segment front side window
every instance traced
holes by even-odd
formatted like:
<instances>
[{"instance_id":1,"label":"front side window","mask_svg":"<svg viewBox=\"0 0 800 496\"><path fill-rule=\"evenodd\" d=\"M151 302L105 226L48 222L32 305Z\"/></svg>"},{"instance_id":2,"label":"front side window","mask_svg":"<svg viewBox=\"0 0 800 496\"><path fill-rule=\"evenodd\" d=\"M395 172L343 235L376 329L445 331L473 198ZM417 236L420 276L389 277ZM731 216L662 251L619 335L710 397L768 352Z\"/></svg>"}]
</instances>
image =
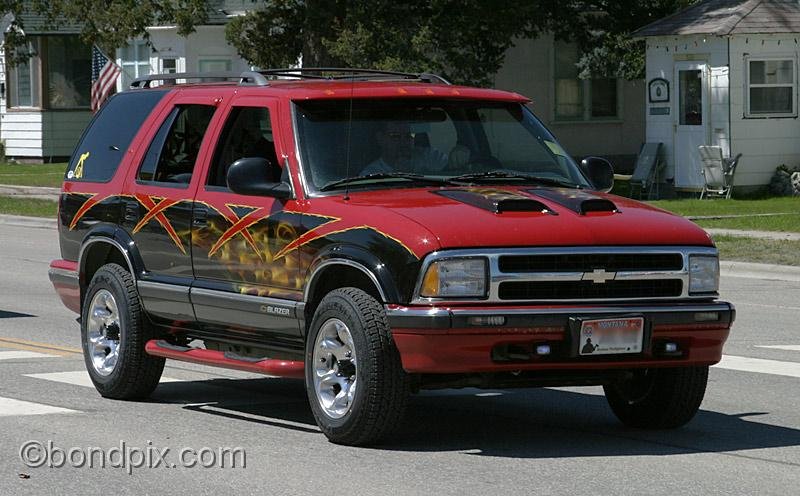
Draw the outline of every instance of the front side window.
<instances>
[{"instance_id":1,"label":"front side window","mask_svg":"<svg viewBox=\"0 0 800 496\"><path fill-rule=\"evenodd\" d=\"M795 63L794 59L749 59L747 63L748 75L747 97L748 101L748 116L792 116L797 115L795 102L796 84Z\"/></svg>"},{"instance_id":2,"label":"front side window","mask_svg":"<svg viewBox=\"0 0 800 496\"><path fill-rule=\"evenodd\" d=\"M556 120L567 121L581 121L611 119L617 119L619 115L619 83L617 78L602 78L580 79L577 64L580 58L580 52L577 45L560 42L555 42L554 69L554 91L555 105L554 116Z\"/></svg>"},{"instance_id":3,"label":"front side window","mask_svg":"<svg viewBox=\"0 0 800 496\"><path fill-rule=\"evenodd\" d=\"M354 100L351 109L349 100L296 101L295 105L304 171L315 191L338 190L344 180L350 188L407 187L420 181L430 183L473 181L478 175L480 180L521 181L532 178L571 186L588 186L573 160L564 152L555 139L527 109L518 103L447 100Z\"/></svg>"},{"instance_id":4,"label":"front side window","mask_svg":"<svg viewBox=\"0 0 800 496\"><path fill-rule=\"evenodd\" d=\"M207 105L177 105L162 124L149 146L141 165L137 177L138 182L172 183L176 186L186 187L191 180L198 154L207 129L215 111L215 107Z\"/></svg>"},{"instance_id":5,"label":"front side window","mask_svg":"<svg viewBox=\"0 0 800 496\"><path fill-rule=\"evenodd\" d=\"M227 187L227 170L233 162L242 158L258 157L267 159L273 171L273 181L279 181L281 170L278 162L270 118L269 109L264 107L234 107L226 123L217 146L207 180L207 186Z\"/></svg>"}]
</instances>

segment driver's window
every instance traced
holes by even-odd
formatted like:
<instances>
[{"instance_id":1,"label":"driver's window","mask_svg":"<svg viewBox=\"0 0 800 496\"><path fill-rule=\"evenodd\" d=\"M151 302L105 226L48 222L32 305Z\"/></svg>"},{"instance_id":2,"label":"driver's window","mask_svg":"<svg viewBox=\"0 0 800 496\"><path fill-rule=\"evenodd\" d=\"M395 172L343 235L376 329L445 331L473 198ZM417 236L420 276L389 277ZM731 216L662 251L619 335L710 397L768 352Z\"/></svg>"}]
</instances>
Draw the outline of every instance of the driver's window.
<instances>
[{"instance_id":1,"label":"driver's window","mask_svg":"<svg viewBox=\"0 0 800 496\"><path fill-rule=\"evenodd\" d=\"M175 183L186 185L190 182L202 141L215 110L215 106L201 105L181 105L174 108L162 124L149 147L142 162L137 177L137 181L142 182Z\"/></svg>"}]
</instances>

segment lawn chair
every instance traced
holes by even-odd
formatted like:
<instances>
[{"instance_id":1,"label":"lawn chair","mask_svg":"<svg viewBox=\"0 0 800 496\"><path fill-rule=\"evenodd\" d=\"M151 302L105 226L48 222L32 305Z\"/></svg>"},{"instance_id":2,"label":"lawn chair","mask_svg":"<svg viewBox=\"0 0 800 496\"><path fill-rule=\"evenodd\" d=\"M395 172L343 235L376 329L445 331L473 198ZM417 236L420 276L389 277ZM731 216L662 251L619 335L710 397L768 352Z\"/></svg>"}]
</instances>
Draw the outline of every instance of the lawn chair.
<instances>
[{"instance_id":1,"label":"lawn chair","mask_svg":"<svg viewBox=\"0 0 800 496\"><path fill-rule=\"evenodd\" d=\"M658 199L660 174L664 164L660 159L661 143L644 143L640 149L633 175L630 177L631 197L633 197L634 186L638 186L639 190L639 199L641 199L646 191L649 199Z\"/></svg>"},{"instance_id":2,"label":"lawn chair","mask_svg":"<svg viewBox=\"0 0 800 496\"><path fill-rule=\"evenodd\" d=\"M722 148L718 146L699 146L699 151L702 162L702 168L701 173L703 174L705 183L701 192L700 199L713 195L728 199L731 197L734 175L739 160L742 155L741 153L732 159L723 157Z\"/></svg>"}]
</instances>

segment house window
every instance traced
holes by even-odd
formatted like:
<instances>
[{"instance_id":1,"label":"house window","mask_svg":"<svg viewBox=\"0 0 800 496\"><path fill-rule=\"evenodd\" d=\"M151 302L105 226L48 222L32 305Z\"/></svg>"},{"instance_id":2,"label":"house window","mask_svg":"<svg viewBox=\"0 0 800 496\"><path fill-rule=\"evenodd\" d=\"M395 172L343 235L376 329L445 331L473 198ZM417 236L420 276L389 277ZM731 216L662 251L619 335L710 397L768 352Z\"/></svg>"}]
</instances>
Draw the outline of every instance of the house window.
<instances>
[{"instance_id":1,"label":"house window","mask_svg":"<svg viewBox=\"0 0 800 496\"><path fill-rule=\"evenodd\" d=\"M207 72L224 72L231 71L232 63L230 59L200 59L198 62L198 72L202 73Z\"/></svg>"},{"instance_id":2,"label":"house window","mask_svg":"<svg viewBox=\"0 0 800 496\"><path fill-rule=\"evenodd\" d=\"M9 107L14 108L25 108L38 107L41 105L39 97L38 73L40 65L40 59L38 55L34 55L25 61L14 66L8 66L7 80L9 95ZM27 52L37 54L38 40L34 40L27 46Z\"/></svg>"},{"instance_id":3,"label":"house window","mask_svg":"<svg viewBox=\"0 0 800 496\"><path fill-rule=\"evenodd\" d=\"M48 36L46 40L46 84L48 107L54 109L88 108L90 104L91 74L91 48L80 40L77 36Z\"/></svg>"},{"instance_id":4,"label":"house window","mask_svg":"<svg viewBox=\"0 0 800 496\"><path fill-rule=\"evenodd\" d=\"M150 75L150 47L142 40L137 40L130 43L125 47L118 50L118 56L122 70L121 77L121 88L124 89L128 88L133 80L139 77Z\"/></svg>"},{"instance_id":5,"label":"house window","mask_svg":"<svg viewBox=\"0 0 800 496\"><path fill-rule=\"evenodd\" d=\"M90 104L91 49L76 36L52 35L32 38L28 51L35 54L26 61L10 68L7 75L9 92L9 107L14 108L79 109L88 108Z\"/></svg>"},{"instance_id":6,"label":"house window","mask_svg":"<svg viewBox=\"0 0 800 496\"><path fill-rule=\"evenodd\" d=\"M177 59L173 58L164 58L161 62L162 67L161 74L172 74L177 73Z\"/></svg>"},{"instance_id":7,"label":"house window","mask_svg":"<svg viewBox=\"0 0 800 496\"><path fill-rule=\"evenodd\" d=\"M748 79L747 94L747 116L759 117L770 116L797 116L795 96L796 86L795 61L791 59L751 59L747 60Z\"/></svg>"},{"instance_id":8,"label":"house window","mask_svg":"<svg viewBox=\"0 0 800 496\"><path fill-rule=\"evenodd\" d=\"M555 51L554 81L555 91L555 120L562 121L577 121L608 120L619 119L619 82L617 78L602 78L580 79L577 63L580 58L580 52L577 45L560 42L555 42Z\"/></svg>"}]
</instances>

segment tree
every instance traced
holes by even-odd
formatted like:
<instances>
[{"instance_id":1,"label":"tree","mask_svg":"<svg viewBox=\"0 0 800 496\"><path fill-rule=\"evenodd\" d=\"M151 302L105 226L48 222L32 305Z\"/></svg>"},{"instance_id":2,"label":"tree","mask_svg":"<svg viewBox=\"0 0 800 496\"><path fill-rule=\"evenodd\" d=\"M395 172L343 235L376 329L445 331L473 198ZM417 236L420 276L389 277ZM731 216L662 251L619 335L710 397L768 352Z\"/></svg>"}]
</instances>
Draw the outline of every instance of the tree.
<instances>
[{"instance_id":1,"label":"tree","mask_svg":"<svg viewBox=\"0 0 800 496\"><path fill-rule=\"evenodd\" d=\"M637 29L676 12L696 2L698 0L582 0L567 3L551 13L548 26L559 39L576 41L584 54L578 64L582 78L595 77L624 77L628 79L639 79L644 77L645 63L645 41L632 39L630 35Z\"/></svg>"},{"instance_id":2,"label":"tree","mask_svg":"<svg viewBox=\"0 0 800 496\"><path fill-rule=\"evenodd\" d=\"M9 60L12 64L28 57L24 24L21 14L26 13L43 16L45 27L53 29L66 24L81 26L80 37L87 45L96 44L107 53L112 53L116 49L124 46L133 38L141 37L149 39L146 27L160 25L177 25L179 35L185 36L193 32L196 25L201 24L207 20L207 2L203 0L75 0L1 0L0 11L13 14L14 19L5 36L4 45Z\"/></svg>"},{"instance_id":3,"label":"tree","mask_svg":"<svg viewBox=\"0 0 800 496\"><path fill-rule=\"evenodd\" d=\"M300 56L305 67L362 67L392 70L437 72L454 81L486 85L502 63L505 52L512 45L514 37L532 33L537 29L532 23L540 3L552 3L527 0L509 0L497 3L478 0L433 0L415 3L386 0L272 0L263 8L233 20L226 28L227 39L245 59L260 67L287 67L295 64Z\"/></svg>"}]
</instances>

